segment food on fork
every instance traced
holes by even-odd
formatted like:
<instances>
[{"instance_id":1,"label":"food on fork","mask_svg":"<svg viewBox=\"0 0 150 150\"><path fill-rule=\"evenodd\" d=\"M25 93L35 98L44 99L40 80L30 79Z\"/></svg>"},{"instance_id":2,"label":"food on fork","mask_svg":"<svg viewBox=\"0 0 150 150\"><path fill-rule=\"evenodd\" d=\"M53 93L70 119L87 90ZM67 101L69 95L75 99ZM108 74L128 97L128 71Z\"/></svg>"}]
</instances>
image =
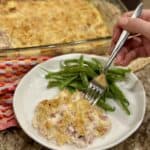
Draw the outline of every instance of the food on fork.
<instances>
[{"instance_id":1,"label":"food on fork","mask_svg":"<svg viewBox=\"0 0 150 150\"><path fill-rule=\"evenodd\" d=\"M35 112L33 122L33 126L38 129L40 133L48 139L51 140L55 140L57 144L61 145L66 144L74 144L79 147L84 147L93 142L95 138L100 137L104 135L110 130L111 126L111 124L109 118L105 115L103 110L96 106L92 106L84 97L82 93L78 91L72 94L67 90L63 90L58 97L54 98L55 99L41 101L37 106Z\"/></svg>"}]
</instances>

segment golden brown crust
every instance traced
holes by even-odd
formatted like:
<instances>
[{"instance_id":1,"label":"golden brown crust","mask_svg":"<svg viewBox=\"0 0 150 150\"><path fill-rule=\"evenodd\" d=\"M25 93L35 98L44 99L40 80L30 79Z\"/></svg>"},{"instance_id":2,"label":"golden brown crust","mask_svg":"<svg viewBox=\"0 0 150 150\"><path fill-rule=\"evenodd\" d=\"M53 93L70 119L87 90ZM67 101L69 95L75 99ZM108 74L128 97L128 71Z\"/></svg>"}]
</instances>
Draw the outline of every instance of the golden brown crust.
<instances>
[{"instance_id":1,"label":"golden brown crust","mask_svg":"<svg viewBox=\"0 0 150 150\"><path fill-rule=\"evenodd\" d=\"M14 47L31 46L36 45L65 42L83 39L99 37L100 36L108 36L108 31L102 19L101 15L94 5L89 2L90 1L84 0L43 0L9 0L4 3L0 3L0 29L6 32L11 40L13 48Z\"/></svg>"},{"instance_id":2,"label":"golden brown crust","mask_svg":"<svg viewBox=\"0 0 150 150\"><path fill-rule=\"evenodd\" d=\"M60 95L56 99L52 100L45 100L39 103L37 107L36 108L35 115L33 121L33 126L38 129L39 129L40 133L45 136L49 139L53 139L56 140L57 144L61 145L67 143L76 144L78 145L81 141L86 144L88 144L93 141L95 137L98 137L104 135L108 131L110 127L110 123L109 119L105 116L102 110L95 106L93 106L87 101L89 100L85 100L80 92L77 92L72 95L67 91L65 90L66 91L62 91ZM82 137L81 139L79 138Z\"/></svg>"}]
</instances>

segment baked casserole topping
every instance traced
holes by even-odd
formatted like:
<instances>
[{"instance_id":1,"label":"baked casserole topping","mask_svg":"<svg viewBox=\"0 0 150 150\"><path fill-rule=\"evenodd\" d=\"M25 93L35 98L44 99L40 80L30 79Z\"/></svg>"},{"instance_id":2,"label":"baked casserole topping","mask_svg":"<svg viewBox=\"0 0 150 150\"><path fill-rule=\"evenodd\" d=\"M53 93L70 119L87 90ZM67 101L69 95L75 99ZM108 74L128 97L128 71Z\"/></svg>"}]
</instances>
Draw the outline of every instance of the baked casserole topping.
<instances>
[{"instance_id":1,"label":"baked casserole topping","mask_svg":"<svg viewBox=\"0 0 150 150\"><path fill-rule=\"evenodd\" d=\"M97 9L92 3L87 0L4 0L0 2L0 30L6 33L9 38L9 42L10 40L13 47L32 46L46 44L55 43L66 42L83 39L95 38L101 36L105 36L109 35L108 31L105 25L101 15Z\"/></svg>"},{"instance_id":2,"label":"baked casserole topping","mask_svg":"<svg viewBox=\"0 0 150 150\"><path fill-rule=\"evenodd\" d=\"M56 140L57 144L62 145L66 143L70 144L74 144L80 147L86 146L87 145L93 142L93 140L97 137L99 137L107 133L110 128L110 120L105 116L103 111L99 108L97 106L93 106L88 102L89 101L84 99L83 95L79 92L74 92L76 93L72 94L66 90L63 90L58 97L52 100L45 100L40 102L36 108L36 109L33 121L33 126L38 129L41 134L46 137L50 140L51 139Z\"/></svg>"}]
</instances>

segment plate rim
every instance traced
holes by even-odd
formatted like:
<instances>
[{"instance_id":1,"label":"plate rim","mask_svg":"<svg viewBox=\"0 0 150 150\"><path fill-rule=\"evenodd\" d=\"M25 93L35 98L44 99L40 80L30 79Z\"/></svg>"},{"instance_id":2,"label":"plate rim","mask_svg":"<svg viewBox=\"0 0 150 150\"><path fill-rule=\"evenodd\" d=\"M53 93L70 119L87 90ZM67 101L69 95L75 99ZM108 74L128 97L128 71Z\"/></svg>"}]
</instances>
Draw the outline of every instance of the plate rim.
<instances>
[{"instance_id":1,"label":"plate rim","mask_svg":"<svg viewBox=\"0 0 150 150\"><path fill-rule=\"evenodd\" d=\"M36 138L34 136L30 135L30 134L24 126L23 128L23 126L20 120L19 121L19 116L17 115L17 111L15 106L17 102L16 98L15 98L17 94L17 92L20 87L20 86L25 78L26 78L31 71L35 70L35 69L40 67L41 65L46 63L54 59L57 59L63 57L61 58L68 56L73 56L69 58L71 58L75 56L79 56L81 55L91 57L100 57L98 58L107 60L109 58L106 56L102 56L91 54L77 53L73 53L71 54L66 54L58 56L53 57L49 59L48 60L41 63L32 68L29 72L26 73L17 86L14 94L13 101L13 106L14 114L20 127L24 132L27 135L36 142L41 145L49 149L55 150L59 150L60 149L51 148L48 146L44 144L38 140L36 140ZM147 101L146 97L146 93L143 85L140 79L138 79L138 78L132 71L131 73L134 77L135 78L137 79L142 89L143 95L143 102L144 100L143 105L144 105L143 107L143 111L140 119L134 128L129 132L126 133L129 133L123 136L123 137L116 141L112 143L105 146L103 146L101 150L103 150L114 147L115 146L126 140L128 138L139 128L142 123L143 122L146 111L146 101ZM100 150L97 146L96 148L89 148L86 150ZM119 67L121 67L120 65ZM125 66L124 68L126 68Z\"/></svg>"}]
</instances>

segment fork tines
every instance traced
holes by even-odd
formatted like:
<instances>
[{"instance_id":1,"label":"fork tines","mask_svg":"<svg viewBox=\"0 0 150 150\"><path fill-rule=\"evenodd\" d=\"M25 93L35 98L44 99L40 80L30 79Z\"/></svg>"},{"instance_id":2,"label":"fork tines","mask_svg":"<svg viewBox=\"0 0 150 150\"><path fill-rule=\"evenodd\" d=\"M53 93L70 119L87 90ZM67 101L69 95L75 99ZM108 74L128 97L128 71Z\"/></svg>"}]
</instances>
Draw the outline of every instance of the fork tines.
<instances>
[{"instance_id":1,"label":"fork tines","mask_svg":"<svg viewBox=\"0 0 150 150\"><path fill-rule=\"evenodd\" d=\"M101 97L103 94L105 90L106 89L98 84L93 80L93 81L89 83L89 85L85 94L85 98L87 98L93 106L94 105L95 105Z\"/></svg>"}]
</instances>

